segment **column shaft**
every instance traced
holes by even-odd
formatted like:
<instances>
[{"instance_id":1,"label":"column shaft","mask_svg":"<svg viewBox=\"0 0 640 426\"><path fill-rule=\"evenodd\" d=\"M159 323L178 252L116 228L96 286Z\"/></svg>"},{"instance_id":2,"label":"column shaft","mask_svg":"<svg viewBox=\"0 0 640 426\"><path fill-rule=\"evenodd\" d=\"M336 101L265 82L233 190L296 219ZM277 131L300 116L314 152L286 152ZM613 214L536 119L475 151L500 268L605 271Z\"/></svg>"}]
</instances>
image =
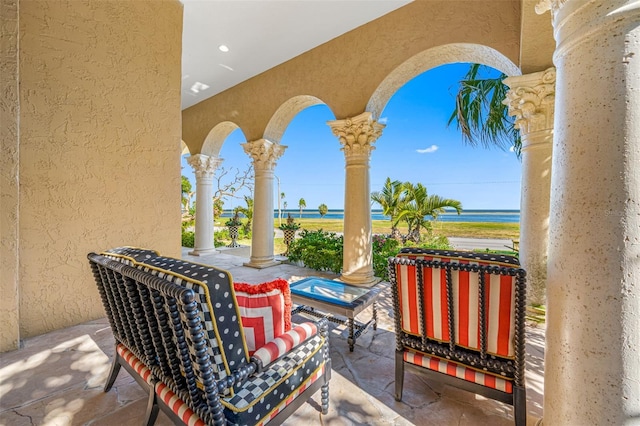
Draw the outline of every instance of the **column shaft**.
<instances>
[{"instance_id":1,"label":"column shaft","mask_svg":"<svg viewBox=\"0 0 640 426\"><path fill-rule=\"evenodd\" d=\"M521 201L519 258L523 267L527 272L527 300L529 304L546 305L547 266L549 235L550 188L551 178L552 145L553 131L540 131L533 134L523 135Z\"/></svg>"},{"instance_id":2,"label":"column shaft","mask_svg":"<svg viewBox=\"0 0 640 426\"><path fill-rule=\"evenodd\" d=\"M194 169L196 177L196 208L194 250L188 253L197 256L216 252L214 242L213 201L213 178L215 171L221 162L219 158L198 154L189 157L187 161Z\"/></svg>"},{"instance_id":3,"label":"column shaft","mask_svg":"<svg viewBox=\"0 0 640 426\"><path fill-rule=\"evenodd\" d=\"M521 76L507 78L504 82L510 87L504 103L509 106L509 113L515 116L515 126L520 130L522 145L522 167L520 241L519 257L523 268L527 271L528 291L528 304L545 305L548 248L551 169L556 73L554 67L545 71Z\"/></svg>"},{"instance_id":4,"label":"column shaft","mask_svg":"<svg viewBox=\"0 0 640 426\"><path fill-rule=\"evenodd\" d=\"M264 268L280 264L274 257L274 211L273 192L274 170L277 160L284 152L285 146L262 139L243 144L244 151L253 158L255 177L254 202L254 211L252 229L251 261L244 265L256 268Z\"/></svg>"},{"instance_id":5,"label":"column shaft","mask_svg":"<svg viewBox=\"0 0 640 426\"><path fill-rule=\"evenodd\" d=\"M338 137L345 155L345 194L344 219L343 269L341 278L344 282L355 285L373 285L379 280L374 277L373 269L372 250L370 188L369 167L370 152L374 149L373 144L380 135L384 126L372 119L371 113L366 112L353 118L328 122L334 133Z\"/></svg>"},{"instance_id":6,"label":"column shaft","mask_svg":"<svg viewBox=\"0 0 640 426\"><path fill-rule=\"evenodd\" d=\"M640 419L640 28L640 3L629 0L610 0L606 2L562 1L546 1L547 6L552 8L557 46L554 58L558 73L552 185L548 280L547 330L545 364L544 423L548 425L636 425Z\"/></svg>"}]
</instances>

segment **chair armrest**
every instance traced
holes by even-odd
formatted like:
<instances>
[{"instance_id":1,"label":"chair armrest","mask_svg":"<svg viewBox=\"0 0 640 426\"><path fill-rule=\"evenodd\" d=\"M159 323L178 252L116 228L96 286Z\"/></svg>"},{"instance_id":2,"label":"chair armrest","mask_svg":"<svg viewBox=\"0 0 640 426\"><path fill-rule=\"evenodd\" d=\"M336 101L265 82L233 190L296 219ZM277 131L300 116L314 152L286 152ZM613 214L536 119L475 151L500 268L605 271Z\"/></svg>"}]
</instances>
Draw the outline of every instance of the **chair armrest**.
<instances>
[{"instance_id":1,"label":"chair armrest","mask_svg":"<svg viewBox=\"0 0 640 426\"><path fill-rule=\"evenodd\" d=\"M328 339L328 322L326 318L322 318L317 321L311 321L298 325L291 330L265 345L257 350L251 358L248 364L231 372L231 374L224 380L218 382L218 392L224 393L236 384L243 383L250 377L259 374L267 369L268 366L283 356L288 354L303 343L319 333L324 339Z\"/></svg>"},{"instance_id":2,"label":"chair armrest","mask_svg":"<svg viewBox=\"0 0 640 426\"><path fill-rule=\"evenodd\" d=\"M256 363L258 367L256 373L261 372L265 366L267 366L288 353L293 349L310 338L324 331L325 336L328 329L328 323L324 318L316 322L306 322L298 325L282 335L269 342L255 352L251 358L251 361Z\"/></svg>"}]
</instances>

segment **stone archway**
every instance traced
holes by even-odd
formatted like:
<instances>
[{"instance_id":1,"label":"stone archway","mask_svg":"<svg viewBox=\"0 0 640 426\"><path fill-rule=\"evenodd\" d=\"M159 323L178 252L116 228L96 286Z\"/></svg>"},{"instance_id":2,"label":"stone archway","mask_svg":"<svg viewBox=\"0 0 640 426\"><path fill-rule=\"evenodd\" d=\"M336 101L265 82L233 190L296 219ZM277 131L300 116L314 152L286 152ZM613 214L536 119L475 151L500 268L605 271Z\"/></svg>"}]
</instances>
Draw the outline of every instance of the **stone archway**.
<instances>
[{"instance_id":1,"label":"stone archway","mask_svg":"<svg viewBox=\"0 0 640 426\"><path fill-rule=\"evenodd\" d=\"M477 44L456 43L438 46L423 51L413 56L394 69L378 86L372 95L367 105L366 111L371 112L375 120L379 117L389 100L403 85L415 77L431 69L445 64L465 62L472 63L480 63L494 68L509 76L521 75L520 70L514 63L501 53L492 48Z\"/></svg>"}]
</instances>

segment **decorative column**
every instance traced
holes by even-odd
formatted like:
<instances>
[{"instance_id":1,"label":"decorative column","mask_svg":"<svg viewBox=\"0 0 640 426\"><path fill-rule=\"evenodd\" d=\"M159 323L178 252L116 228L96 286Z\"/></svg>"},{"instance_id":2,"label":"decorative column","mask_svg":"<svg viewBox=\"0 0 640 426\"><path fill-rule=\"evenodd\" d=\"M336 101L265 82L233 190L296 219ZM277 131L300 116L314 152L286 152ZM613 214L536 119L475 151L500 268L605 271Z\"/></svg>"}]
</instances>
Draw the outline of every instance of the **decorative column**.
<instances>
[{"instance_id":1,"label":"decorative column","mask_svg":"<svg viewBox=\"0 0 640 426\"><path fill-rule=\"evenodd\" d=\"M509 108L509 114L515 116L515 127L520 130L522 145L522 172L519 258L523 267L527 272L528 294L528 304L546 305L545 295L546 291L548 239L549 231L549 213L554 110L556 73L554 68L550 68L545 71L516 77L509 77L503 81L510 89L504 102Z\"/></svg>"},{"instance_id":2,"label":"decorative column","mask_svg":"<svg viewBox=\"0 0 640 426\"><path fill-rule=\"evenodd\" d=\"M349 284L367 286L375 284L378 280L374 276L372 254L371 213L369 164L371 151L376 148L373 145L380 136L384 125L372 119L371 112L365 112L355 117L342 120L331 121L327 123L338 138L345 156L345 186L343 268L341 280Z\"/></svg>"},{"instance_id":3,"label":"decorative column","mask_svg":"<svg viewBox=\"0 0 640 426\"><path fill-rule=\"evenodd\" d=\"M281 157L287 147L264 139L260 139L242 144L245 152L252 158L255 176L254 203L254 213L252 227L252 241L250 262L244 265L261 269L276 265L280 263L274 259L274 213L273 190L274 170L277 159Z\"/></svg>"},{"instance_id":4,"label":"decorative column","mask_svg":"<svg viewBox=\"0 0 640 426\"><path fill-rule=\"evenodd\" d=\"M221 158L199 154L189 156L187 160L194 170L196 178L196 204L195 235L194 250L188 253L191 255L198 256L206 254L216 253L214 242L213 195L212 187L213 183L213 178L215 171L222 162Z\"/></svg>"},{"instance_id":5,"label":"decorative column","mask_svg":"<svg viewBox=\"0 0 640 426\"><path fill-rule=\"evenodd\" d=\"M640 419L640 4L635 0L583 1L541 1L538 11L551 9L557 46L554 57L557 73L549 247L544 399L544 425L637 425Z\"/></svg>"}]
</instances>

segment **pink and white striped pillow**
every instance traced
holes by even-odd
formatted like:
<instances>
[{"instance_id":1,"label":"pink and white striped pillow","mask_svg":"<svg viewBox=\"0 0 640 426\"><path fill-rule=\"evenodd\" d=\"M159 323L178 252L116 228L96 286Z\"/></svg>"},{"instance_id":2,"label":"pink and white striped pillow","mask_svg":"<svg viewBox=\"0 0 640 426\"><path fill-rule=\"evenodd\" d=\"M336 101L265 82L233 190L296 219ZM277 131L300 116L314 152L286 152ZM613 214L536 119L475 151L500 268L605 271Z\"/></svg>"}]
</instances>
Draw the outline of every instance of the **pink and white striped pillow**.
<instances>
[{"instance_id":1,"label":"pink and white striped pillow","mask_svg":"<svg viewBox=\"0 0 640 426\"><path fill-rule=\"evenodd\" d=\"M259 284L234 283L234 290L238 304L248 351L250 356L258 349L291 329L291 296L288 282L283 279L277 279L273 281Z\"/></svg>"}]
</instances>

